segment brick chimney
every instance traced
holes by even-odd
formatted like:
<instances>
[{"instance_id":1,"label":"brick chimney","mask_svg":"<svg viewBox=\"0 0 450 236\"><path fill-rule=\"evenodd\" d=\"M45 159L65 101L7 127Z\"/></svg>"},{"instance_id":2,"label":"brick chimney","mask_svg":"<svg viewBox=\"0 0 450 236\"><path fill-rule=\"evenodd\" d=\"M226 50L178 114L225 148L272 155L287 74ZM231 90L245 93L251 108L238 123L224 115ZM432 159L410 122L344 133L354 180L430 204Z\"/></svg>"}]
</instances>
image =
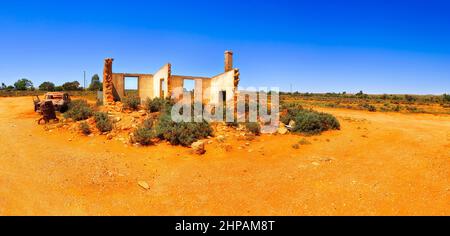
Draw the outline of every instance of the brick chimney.
<instances>
[{"instance_id":1,"label":"brick chimney","mask_svg":"<svg viewBox=\"0 0 450 236\"><path fill-rule=\"evenodd\" d=\"M233 68L233 52L231 51L225 51L225 72L231 71Z\"/></svg>"}]
</instances>

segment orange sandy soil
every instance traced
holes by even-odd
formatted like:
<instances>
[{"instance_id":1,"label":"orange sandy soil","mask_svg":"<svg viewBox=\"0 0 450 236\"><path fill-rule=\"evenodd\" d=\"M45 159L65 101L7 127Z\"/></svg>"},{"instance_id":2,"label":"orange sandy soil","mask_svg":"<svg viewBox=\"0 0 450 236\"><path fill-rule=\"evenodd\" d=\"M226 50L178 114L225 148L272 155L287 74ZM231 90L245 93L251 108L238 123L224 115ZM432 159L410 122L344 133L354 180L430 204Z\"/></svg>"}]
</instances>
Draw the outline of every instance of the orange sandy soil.
<instances>
[{"instance_id":1,"label":"orange sandy soil","mask_svg":"<svg viewBox=\"0 0 450 236\"><path fill-rule=\"evenodd\" d=\"M207 153L203 156L191 155L189 149L162 144L152 147L132 147L115 140L107 141L105 136L84 137L76 136L68 131L48 132L36 124L37 115L32 110L32 100L28 97L15 98L0 98L0 215L450 215L450 116L421 114L375 113L351 110L317 108L335 114L341 122L342 130L328 132L318 136L306 137L312 144L295 149L291 147L304 137L296 135L264 135L251 142L249 147L241 150L237 147L247 142L229 138L228 142L235 146L229 153L221 149L216 141L206 146ZM138 185L138 181L146 181L151 188L146 190Z\"/></svg>"}]
</instances>

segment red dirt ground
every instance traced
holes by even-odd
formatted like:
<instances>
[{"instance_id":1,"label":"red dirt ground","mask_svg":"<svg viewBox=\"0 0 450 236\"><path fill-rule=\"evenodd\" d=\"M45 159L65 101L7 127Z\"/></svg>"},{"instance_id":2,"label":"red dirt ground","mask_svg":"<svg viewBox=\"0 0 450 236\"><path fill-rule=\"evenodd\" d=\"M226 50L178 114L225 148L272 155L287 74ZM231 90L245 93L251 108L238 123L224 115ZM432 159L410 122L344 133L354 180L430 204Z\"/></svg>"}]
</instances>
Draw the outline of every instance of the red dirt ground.
<instances>
[{"instance_id":1,"label":"red dirt ground","mask_svg":"<svg viewBox=\"0 0 450 236\"><path fill-rule=\"evenodd\" d=\"M317 109L335 114L341 122L342 130L305 138L312 143L295 149L291 146L305 137L294 135L263 135L242 149L246 142L229 136L227 142L234 146L230 152L224 151L216 141L206 146L207 153L203 156L191 155L189 149L162 144L152 147L132 147L115 140L107 141L105 136L83 137L67 131L45 131L43 127L36 124L37 115L33 112L31 97L0 98L0 215L450 215L450 116L441 115L382 113L337 109ZM138 181L146 181L151 187L147 190L138 185Z\"/></svg>"}]
</instances>

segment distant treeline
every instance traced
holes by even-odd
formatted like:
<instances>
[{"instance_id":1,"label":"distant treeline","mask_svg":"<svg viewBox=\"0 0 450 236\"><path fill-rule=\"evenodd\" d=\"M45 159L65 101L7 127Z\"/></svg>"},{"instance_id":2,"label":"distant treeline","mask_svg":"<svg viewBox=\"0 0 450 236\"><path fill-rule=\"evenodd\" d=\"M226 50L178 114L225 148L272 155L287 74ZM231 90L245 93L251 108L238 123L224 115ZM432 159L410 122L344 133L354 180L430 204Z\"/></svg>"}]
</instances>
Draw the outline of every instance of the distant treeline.
<instances>
[{"instance_id":1,"label":"distant treeline","mask_svg":"<svg viewBox=\"0 0 450 236\"><path fill-rule=\"evenodd\" d=\"M32 91L30 90L23 91L17 90L10 90L12 91L4 90L0 90L0 97L11 97L32 96L40 96L44 95L47 91L37 90ZM81 90L77 91L68 91L66 92L70 94L70 96L83 97L93 99L95 100L97 97L97 91Z\"/></svg>"},{"instance_id":2,"label":"distant treeline","mask_svg":"<svg viewBox=\"0 0 450 236\"><path fill-rule=\"evenodd\" d=\"M358 93L354 94L350 94L345 92L341 93L305 93L295 92L291 93L287 92L280 92L280 96L286 96L297 97L307 99L309 98L318 100L323 99L327 100L330 98L339 98L356 99L379 100L399 101L403 102L407 102L411 103L414 102L435 103L450 102L450 94L436 95L415 95L403 94L405 95L397 94L379 94L375 95L365 94L362 90Z\"/></svg>"},{"instance_id":3,"label":"distant treeline","mask_svg":"<svg viewBox=\"0 0 450 236\"><path fill-rule=\"evenodd\" d=\"M101 91L103 86L102 82L100 82L100 77L96 74L92 76L90 85L86 88L81 87L79 81L66 82L61 85L57 86L54 83L47 81L40 84L37 89L35 87L32 81L26 78L22 78L17 81L12 85L7 85L4 83L1 84L0 91L5 91L9 92L16 91L28 91L32 92L37 90L44 91L81 91L85 90L96 91ZM30 93L33 94L35 93Z\"/></svg>"}]
</instances>

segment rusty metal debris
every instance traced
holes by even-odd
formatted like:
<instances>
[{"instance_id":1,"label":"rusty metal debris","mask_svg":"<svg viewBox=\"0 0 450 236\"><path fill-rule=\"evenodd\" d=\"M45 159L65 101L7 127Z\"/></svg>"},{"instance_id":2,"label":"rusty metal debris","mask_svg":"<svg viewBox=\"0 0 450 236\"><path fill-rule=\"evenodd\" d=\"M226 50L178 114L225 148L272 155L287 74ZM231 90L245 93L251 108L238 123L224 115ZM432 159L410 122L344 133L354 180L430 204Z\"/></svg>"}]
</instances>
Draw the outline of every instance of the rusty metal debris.
<instances>
[{"instance_id":1,"label":"rusty metal debris","mask_svg":"<svg viewBox=\"0 0 450 236\"><path fill-rule=\"evenodd\" d=\"M62 112L64 112L68 109L68 105L71 101L70 97L68 93L60 92L49 92L44 95L44 98L42 102L38 96L37 96L33 99L35 112L42 113L41 105L45 103L45 102L49 101L53 104L54 108L54 110Z\"/></svg>"},{"instance_id":2,"label":"rusty metal debris","mask_svg":"<svg viewBox=\"0 0 450 236\"><path fill-rule=\"evenodd\" d=\"M44 103L40 105L40 109L43 116L38 120L38 124L40 124L42 120L46 122L44 123L48 123L50 120L59 121L59 120L56 116L55 108L53 103L51 102L53 101L45 101Z\"/></svg>"}]
</instances>

